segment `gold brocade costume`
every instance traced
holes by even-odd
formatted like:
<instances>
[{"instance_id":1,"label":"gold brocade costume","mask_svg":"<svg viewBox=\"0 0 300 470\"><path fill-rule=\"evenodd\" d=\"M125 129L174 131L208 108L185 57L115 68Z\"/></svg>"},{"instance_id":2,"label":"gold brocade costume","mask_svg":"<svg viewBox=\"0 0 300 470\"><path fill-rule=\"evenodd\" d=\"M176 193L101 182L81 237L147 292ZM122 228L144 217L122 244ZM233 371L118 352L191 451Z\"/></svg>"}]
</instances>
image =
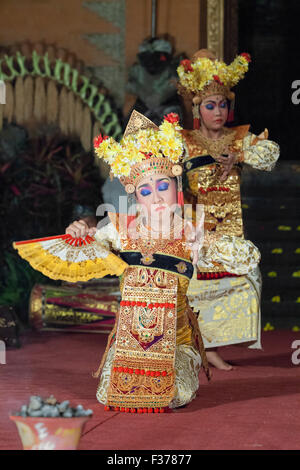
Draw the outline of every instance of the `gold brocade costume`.
<instances>
[{"instance_id":1,"label":"gold brocade costume","mask_svg":"<svg viewBox=\"0 0 300 470\"><path fill-rule=\"evenodd\" d=\"M191 256L198 260L198 267L204 264L208 266L220 263L228 270L239 275L245 274L257 267L260 257L257 248L249 241L230 236L206 237L204 243L196 248L186 241L182 232L182 220L176 216L169 238L160 238L161 232L155 234L135 218L130 221L130 230L126 234L127 218L125 214L126 224L120 216L115 223L110 223L96 232L95 237L75 238L67 234L17 242L15 246L21 256L39 271L49 273L56 279L66 279L64 272L66 261L68 265L68 280L88 280L95 276L100 278L108 274L122 276L120 285L122 297L116 316L115 325L108 339L107 347L95 377L101 376L96 396L100 402L120 411L143 412L163 411L165 407L177 407L189 403L195 396L198 386L198 378L201 362L208 378L209 372L201 335L196 317L189 305L186 293L194 271ZM136 223L135 231L131 231L132 222Z\"/></svg>"},{"instance_id":2,"label":"gold brocade costume","mask_svg":"<svg viewBox=\"0 0 300 470\"><path fill-rule=\"evenodd\" d=\"M147 239L142 231L143 240L129 238L120 227L110 223L96 233L95 237L100 245L119 251L121 257L128 265L121 279L121 289L122 299L114 331L108 341L107 353L100 367L102 372L97 393L98 400L106 405L125 409L175 407L189 403L195 396L198 386L198 376L201 364L199 349L201 350L201 338L196 330L194 316L189 306L186 294L193 271L190 258L191 252L183 237L164 242L164 249L153 252L153 261L143 258L142 251L148 241L151 246L152 238ZM221 237L213 244L201 249L199 254L203 262L210 263L220 261L233 271L244 273L256 266L259 261L259 253L256 247L250 242L229 237Z\"/></svg>"},{"instance_id":3,"label":"gold brocade costume","mask_svg":"<svg viewBox=\"0 0 300 470\"><path fill-rule=\"evenodd\" d=\"M122 297L113 330L109 336L106 349L95 377L101 376L96 398L109 409L131 412L163 412L166 407L177 407L189 403L195 396L198 386L198 376L201 363L208 378L209 372L203 343L196 317L189 304L186 293L195 268L192 261L199 267L205 266L210 269L215 266L223 266L225 270L242 276L252 271L258 264L260 258L259 251L252 243L239 237L217 234L195 242L185 240L182 219L176 213L170 218L171 230L155 231L153 227L146 227L139 214L135 216L120 215L114 218L110 213L110 223L95 232L95 236L75 237L69 233L45 238L18 242L14 244L20 255L34 267L55 279L86 281L95 277L101 278L107 274L121 276L120 288ZM96 155L109 163L112 175L119 177L128 194L133 194L145 176L151 179L162 175L177 179L177 196L169 192L170 199L182 206L183 200L181 179L184 143L177 115L171 112L157 129L147 118L133 111L122 141L118 143L111 137L96 136L94 142ZM167 203L168 199L160 195L158 199ZM229 135L226 144L231 144L232 139ZM195 231L198 238L199 225ZM158 188L152 187L155 194ZM189 231L189 224L184 228Z\"/></svg>"},{"instance_id":4,"label":"gold brocade costume","mask_svg":"<svg viewBox=\"0 0 300 470\"><path fill-rule=\"evenodd\" d=\"M111 243L113 248L117 249L129 265L122 277L120 286L122 297L115 340L109 349L102 373L97 393L97 397L100 402L110 406L128 408L161 408L167 406L179 406L192 400L198 388L198 376L201 364L201 360L187 312L188 306L186 295L189 280L184 274L189 264L191 269L190 252L181 239L164 242L163 253L159 252L161 256L169 257L175 262L166 270L151 266L151 261L142 257L140 263L134 257L143 251L145 239L139 240L128 238L118 225L118 232L111 224L97 233L96 238L103 243ZM129 373L130 369L134 371L138 370L138 374ZM153 239L148 238L149 245L153 244ZM175 348L177 358L175 367ZM153 373L148 375L147 370ZM182 368L184 361L186 366Z\"/></svg>"},{"instance_id":5,"label":"gold brocade costume","mask_svg":"<svg viewBox=\"0 0 300 470\"><path fill-rule=\"evenodd\" d=\"M246 163L257 169L271 171L274 167L279 156L279 148L277 144L267 139L268 135L267 130L259 136L250 133L248 125L230 129L225 129L225 137L215 141L203 138L199 130L184 130L183 134L186 144L185 167L188 183L188 188L185 194L185 203L192 204L194 216L196 204L203 204L205 213L205 228L207 232L244 238L240 190L242 164ZM221 263L200 265L198 272L190 282L188 293L190 304L195 312L199 313L199 324L206 348L231 344L251 342L252 347L260 347L260 307L261 277L258 268L251 271L245 276L231 277L231 272ZM237 155L236 161L225 183L220 183L220 165L214 161L213 156L230 153L234 151Z\"/></svg>"}]
</instances>

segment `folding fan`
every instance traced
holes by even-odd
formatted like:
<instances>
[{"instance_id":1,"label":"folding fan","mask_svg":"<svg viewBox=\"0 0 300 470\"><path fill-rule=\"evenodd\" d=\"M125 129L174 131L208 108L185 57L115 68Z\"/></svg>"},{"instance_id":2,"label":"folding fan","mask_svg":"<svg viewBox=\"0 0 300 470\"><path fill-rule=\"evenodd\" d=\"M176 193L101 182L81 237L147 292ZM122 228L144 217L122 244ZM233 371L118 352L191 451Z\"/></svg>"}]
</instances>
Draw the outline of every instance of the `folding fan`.
<instances>
[{"instance_id":1,"label":"folding fan","mask_svg":"<svg viewBox=\"0 0 300 470\"><path fill-rule=\"evenodd\" d=\"M121 275L128 265L121 259L111 252L94 238L88 235L84 238L75 238L68 234L61 235L43 238L14 242L13 246L18 252L20 256L29 262L32 267L52 279L57 280L63 280L71 282L86 281L93 278L101 278L107 275Z\"/></svg>"}]
</instances>

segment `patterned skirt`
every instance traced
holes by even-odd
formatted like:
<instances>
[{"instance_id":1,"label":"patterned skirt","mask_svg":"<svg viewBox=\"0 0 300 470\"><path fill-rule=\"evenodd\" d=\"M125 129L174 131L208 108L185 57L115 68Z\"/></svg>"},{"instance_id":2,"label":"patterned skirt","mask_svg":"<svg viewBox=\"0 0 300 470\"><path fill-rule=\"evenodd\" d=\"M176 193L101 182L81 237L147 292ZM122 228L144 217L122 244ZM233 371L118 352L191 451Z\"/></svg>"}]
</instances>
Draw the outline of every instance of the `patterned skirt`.
<instances>
[{"instance_id":1,"label":"patterned skirt","mask_svg":"<svg viewBox=\"0 0 300 470\"><path fill-rule=\"evenodd\" d=\"M175 361L175 372L176 376L175 381L175 394L169 405L170 408L176 408L188 404L195 398L199 385L199 373L201 365L201 358L199 352L191 345L182 344L176 346ZM109 386L111 370L114 356L114 345L112 345L108 353L102 372L96 395L99 402L105 405L107 398L107 391Z\"/></svg>"}]
</instances>

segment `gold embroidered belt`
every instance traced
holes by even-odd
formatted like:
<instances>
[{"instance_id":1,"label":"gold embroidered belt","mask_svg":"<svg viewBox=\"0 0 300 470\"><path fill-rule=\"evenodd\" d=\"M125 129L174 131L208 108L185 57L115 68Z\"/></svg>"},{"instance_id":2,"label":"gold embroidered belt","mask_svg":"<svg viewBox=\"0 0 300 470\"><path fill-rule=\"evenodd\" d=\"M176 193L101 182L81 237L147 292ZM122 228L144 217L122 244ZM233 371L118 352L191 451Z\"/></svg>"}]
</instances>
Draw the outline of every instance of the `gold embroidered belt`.
<instances>
[{"instance_id":1,"label":"gold embroidered belt","mask_svg":"<svg viewBox=\"0 0 300 470\"><path fill-rule=\"evenodd\" d=\"M132 251L121 251L120 256L128 265L133 266L148 266L152 268L159 269L181 275L191 279L193 275L193 265L190 261L178 257L161 254L156 253L147 257L143 256L140 252Z\"/></svg>"},{"instance_id":2,"label":"gold embroidered belt","mask_svg":"<svg viewBox=\"0 0 300 470\"><path fill-rule=\"evenodd\" d=\"M212 156L208 155L204 155L202 156L197 156L190 159L184 163L184 168L186 172L191 171L203 166L212 164L216 163L216 161ZM236 164L234 165L237 166L241 167L242 166L240 163ZM222 154L222 156L226 157L229 155Z\"/></svg>"}]
</instances>

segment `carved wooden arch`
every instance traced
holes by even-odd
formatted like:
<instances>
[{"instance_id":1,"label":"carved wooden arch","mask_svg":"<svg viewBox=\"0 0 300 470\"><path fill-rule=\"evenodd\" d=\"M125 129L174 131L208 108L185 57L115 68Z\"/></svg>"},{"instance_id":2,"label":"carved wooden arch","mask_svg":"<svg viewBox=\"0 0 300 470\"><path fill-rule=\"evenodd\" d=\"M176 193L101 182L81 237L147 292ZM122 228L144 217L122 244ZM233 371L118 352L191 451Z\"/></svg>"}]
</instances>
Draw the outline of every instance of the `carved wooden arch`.
<instances>
[{"instance_id":1,"label":"carved wooden arch","mask_svg":"<svg viewBox=\"0 0 300 470\"><path fill-rule=\"evenodd\" d=\"M63 134L67 136L79 137L83 147L87 151L91 150L93 137L100 132L113 137L117 140L122 136L122 128L117 114L114 110L109 98L105 93L93 80L82 73L82 62L74 61L74 56L52 46L42 45L31 46L23 44L8 51L0 56L0 80L4 81L6 88L6 104L0 107L0 130L3 124L3 119L30 128L36 123L44 122L50 125L57 125Z\"/></svg>"}]
</instances>

